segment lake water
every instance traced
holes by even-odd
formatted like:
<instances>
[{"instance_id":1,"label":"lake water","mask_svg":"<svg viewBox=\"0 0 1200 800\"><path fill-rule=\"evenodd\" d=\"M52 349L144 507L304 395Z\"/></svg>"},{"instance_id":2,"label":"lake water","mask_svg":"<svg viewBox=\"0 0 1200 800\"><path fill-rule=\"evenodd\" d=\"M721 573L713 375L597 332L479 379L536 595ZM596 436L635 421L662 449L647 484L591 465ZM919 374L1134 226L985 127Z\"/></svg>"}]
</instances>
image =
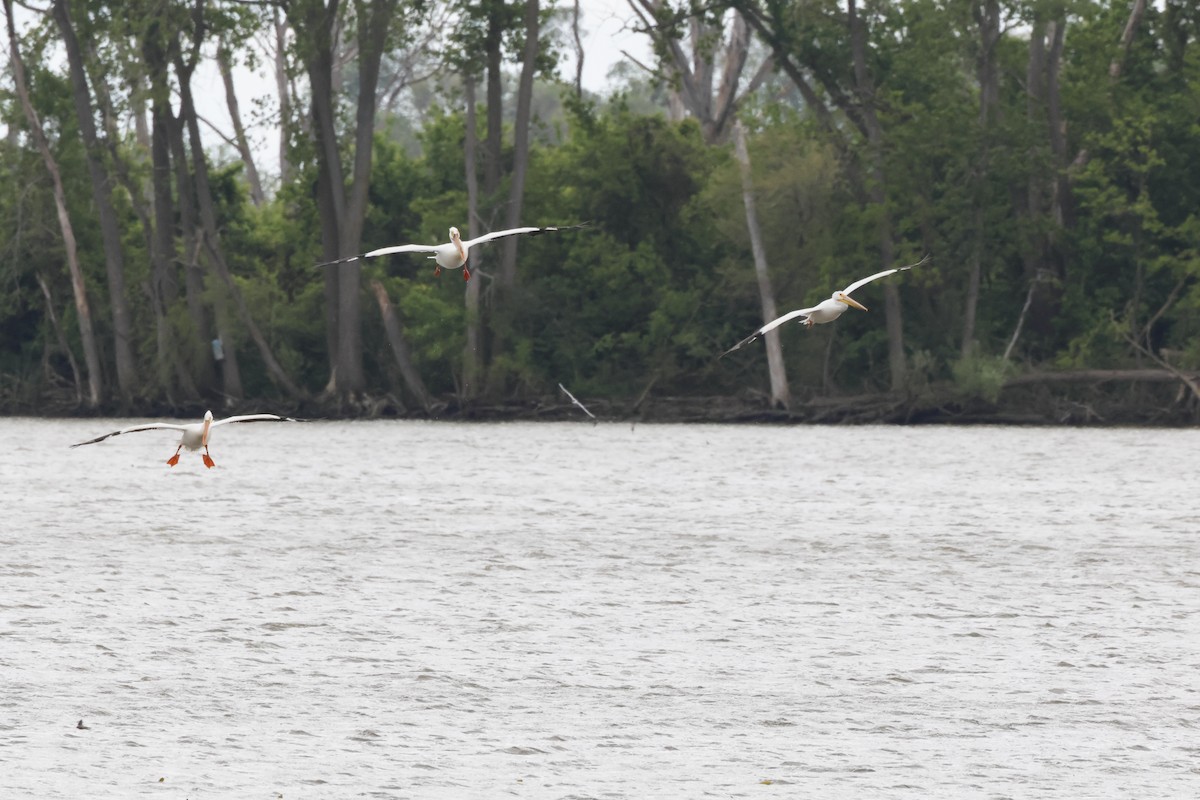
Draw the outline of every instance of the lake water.
<instances>
[{"instance_id":1,"label":"lake water","mask_svg":"<svg viewBox=\"0 0 1200 800\"><path fill-rule=\"evenodd\" d=\"M216 431L210 471L190 452L172 470L173 433L143 432L72 450L66 446L130 421L0 419L0 797L7 798L956 798L1185 798L1200 793L1200 430L716 426L366 422L237 425Z\"/></svg>"}]
</instances>

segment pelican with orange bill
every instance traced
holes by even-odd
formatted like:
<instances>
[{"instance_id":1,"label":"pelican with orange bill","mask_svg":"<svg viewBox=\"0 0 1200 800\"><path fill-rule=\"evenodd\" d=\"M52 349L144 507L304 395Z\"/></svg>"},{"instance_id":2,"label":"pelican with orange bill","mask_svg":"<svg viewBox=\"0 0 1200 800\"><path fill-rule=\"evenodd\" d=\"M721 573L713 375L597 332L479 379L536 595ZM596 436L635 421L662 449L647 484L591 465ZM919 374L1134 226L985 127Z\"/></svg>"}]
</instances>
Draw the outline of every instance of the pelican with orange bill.
<instances>
[{"instance_id":1,"label":"pelican with orange bill","mask_svg":"<svg viewBox=\"0 0 1200 800\"><path fill-rule=\"evenodd\" d=\"M185 448L192 452L203 448L202 460L208 469L216 465L209 454L208 447L212 429L225 424L269 421L278 422L296 422L301 420L270 414L257 414L234 416L215 421L211 411L207 411L201 422L188 424L150 423L125 428L70 446L75 447L97 443L109 438L129 433L151 430L172 430L181 432L180 442L175 453L166 463L173 467L178 463L181 450Z\"/></svg>"},{"instance_id":2,"label":"pelican with orange bill","mask_svg":"<svg viewBox=\"0 0 1200 800\"><path fill-rule=\"evenodd\" d=\"M831 297L812 307L792 311L767 323L723 353L722 357L752 342L764 334L793 319L800 318L800 322L807 327L817 324L823 324L835 321L849 308L868 312L866 307L850 296L857 289L877 279L919 266L929 260L927 256L920 261L906 266L885 270L854 282L842 290L834 292Z\"/></svg>"}]
</instances>

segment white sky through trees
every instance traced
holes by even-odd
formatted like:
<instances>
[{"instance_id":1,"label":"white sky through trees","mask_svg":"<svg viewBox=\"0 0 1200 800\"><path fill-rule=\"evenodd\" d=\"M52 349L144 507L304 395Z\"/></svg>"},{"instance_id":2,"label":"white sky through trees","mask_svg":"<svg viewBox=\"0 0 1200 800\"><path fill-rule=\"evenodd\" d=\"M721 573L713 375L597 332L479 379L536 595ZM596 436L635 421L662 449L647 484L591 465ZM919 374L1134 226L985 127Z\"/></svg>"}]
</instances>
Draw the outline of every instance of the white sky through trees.
<instances>
[{"instance_id":1,"label":"white sky through trees","mask_svg":"<svg viewBox=\"0 0 1200 800\"><path fill-rule=\"evenodd\" d=\"M649 37L633 30L632 25L636 19L626 0L581 0L581 29L584 51L583 89L603 95L609 89L609 71L626 58L622 51L628 52L644 64L651 64L653 59ZM264 177L277 173L277 134L256 121L255 110L259 102L274 110L278 107L274 78L270 71L272 65L265 59L256 71L241 67L235 68L238 97L242 118ZM199 114L228 137L232 137L233 127L228 114L224 87L214 59L203 63L193 78L193 89ZM558 69L559 78L573 84L576 67L574 44L567 26L560 42L561 54ZM229 147L229 143L202 122L202 133L207 147L218 148ZM574 0L559 0L558 10L569 18Z\"/></svg>"},{"instance_id":2,"label":"white sky through trees","mask_svg":"<svg viewBox=\"0 0 1200 800\"><path fill-rule=\"evenodd\" d=\"M586 91L604 94L609 86L609 71L626 58L621 51L626 51L646 65L652 61L649 37L633 31L631 21L635 18L626 0L581 0L581 29L585 56L582 83ZM266 54L256 70L235 66L235 78L241 115L264 178L277 177L277 133L261 121L258 105L275 112L279 108L270 58ZM207 148L229 152L231 147L224 137L233 138L233 128L228 112L224 88L215 60L210 58L202 63L193 77L192 86L198 112L203 118L201 130ZM576 56L569 28L565 27L560 40L561 54L558 74L566 82L573 83L576 69ZM37 14L16 4L14 17L19 36L36 22ZM573 6L573 0L559 0L559 10L568 20ZM209 125L219 128L219 135Z\"/></svg>"}]
</instances>

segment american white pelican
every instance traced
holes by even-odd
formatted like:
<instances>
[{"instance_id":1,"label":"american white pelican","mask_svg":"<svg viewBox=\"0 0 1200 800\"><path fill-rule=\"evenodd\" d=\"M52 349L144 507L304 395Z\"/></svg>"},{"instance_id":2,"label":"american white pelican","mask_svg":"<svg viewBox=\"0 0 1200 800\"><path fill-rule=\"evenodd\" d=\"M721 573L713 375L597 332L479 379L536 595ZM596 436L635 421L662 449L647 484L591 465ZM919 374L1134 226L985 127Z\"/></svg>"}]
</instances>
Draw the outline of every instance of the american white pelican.
<instances>
[{"instance_id":1,"label":"american white pelican","mask_svg":"<svg viewBox=\"0 0 1200 800\"><path fill-rule=\"evenodd\" d=\"M205 467L212 468L215 464L208 453L208 443L211 436L211 429L224 424L267 421L288 422L298 422L296 419L269 414L256 414L236 416L214 421L211 411L206 411L203 421L184 425L164 423L151 423L124 428L71 446L76 447L99 442L112 437L134 432L163 429L183 432L175 454L166 463L172 467L178 463L181 450L186 447L190 452L204 448L202 456Z\"/></svg>"},{"instance_id":2,"label":"american white pelican","mask_svg":"<svg viewBox=\"0 0 1200 800\"><path fill-rule=\"evenodd\" d=\"M491 232L471 240L461 241L459 230L455 227L449 228L450 243L435 245L407 244L382 248L358 255L346 257L316 265L325 266L352 262L361 259L368 259L403 252L430 252L435 255L427 257L436 261L435 276L440 275L442 268L451 269L462 268L464 281L470 280L470 272L467 266L470 248L475 245L515 235L524 235L535 236L548 232L573 229L584 227L587 223L568 226L526 227Z\"/></svg>"},{"instance_id":3,"label":"american white pelican","mask_svg":"<svg viewBox=\"0 0 1200 800\"><path fill-rule=\"evenodd\" d=\"M592 418L594 424L598 421L595 415L586 408L583 403L578 400L575 396L560 383L558 383L558 387L564 392L574 405L578 406L588 417Z\"/></svg>"},{"instance_id":4,"label":"american white pelican","mask_svg":"<svg viewBox=\"0 0 1200 800\"><path fill-rule=\"evenodd\" d=\"M830 298L823 301L816 306L792 311L767 323L723 353L722 357L752 342L764 334L799 316L806 327L833 322L851 307L864 311L869 310L849 295L857 289L877 279L921 265L930 258L926 256L918 262L906 266L885 270L854 282L841 291L835 291Z\"/></svg>"}]
</instances>

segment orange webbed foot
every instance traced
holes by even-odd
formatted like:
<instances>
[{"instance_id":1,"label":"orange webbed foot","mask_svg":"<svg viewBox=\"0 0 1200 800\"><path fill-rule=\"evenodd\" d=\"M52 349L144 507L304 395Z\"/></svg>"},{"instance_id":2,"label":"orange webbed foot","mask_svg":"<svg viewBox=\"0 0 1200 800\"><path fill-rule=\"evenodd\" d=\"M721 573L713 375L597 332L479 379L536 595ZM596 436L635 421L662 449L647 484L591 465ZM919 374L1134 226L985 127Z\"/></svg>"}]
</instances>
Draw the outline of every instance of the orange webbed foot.
<instances>
[{"instance_id":1,"label":"orange webbed foot","mask_svg":"<svg viewBox=\"0 0 1200 800\"><path fill-rule=\"evenodd\" d=\"M440 276L441 272L442 271L440 266L436 266L438 267L435 267L434 276L436 277Z\"/></svg>"},{"instance_id":2,"label":"orange webbed foot","mask_svg":"<svg viewBox=\"0 0 1200 800\"><path fill-rule=\"evenodd\" d=\"M463 273L464 281L470 281L470 272L468 268L464 265L463 269Z\"/></svg>"},{"instance_id":3,"label":"orange webbed foot","mask_svg":"<svg viewBox=\"0 0 1200 800\"><path fill-rule=\"evenodd\" d=\"M178 453L174 454L167 462L168 465L172 467L178 463L180 457Z\"/></svg>"},{"instance_id":4,"label":"orange webbed foot","mask_svg":"<svg viewBox=\"0 0 1200 800\"><path fill-rule=\"evenodd\" d=\"M215 465L215 463L207 453L203 453L202 458L204 463L207 468L213 468Z\"/></svg>"}]
</instances>

